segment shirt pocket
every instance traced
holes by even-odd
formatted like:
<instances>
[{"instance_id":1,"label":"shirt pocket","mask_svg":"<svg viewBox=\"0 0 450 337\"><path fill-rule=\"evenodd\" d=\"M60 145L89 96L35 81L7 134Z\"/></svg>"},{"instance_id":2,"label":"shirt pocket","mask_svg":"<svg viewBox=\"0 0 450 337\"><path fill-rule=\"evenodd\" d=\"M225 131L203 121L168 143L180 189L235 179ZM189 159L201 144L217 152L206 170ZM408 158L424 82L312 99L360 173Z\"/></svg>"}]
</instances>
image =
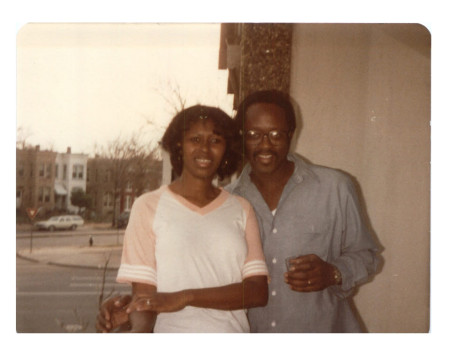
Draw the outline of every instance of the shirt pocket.
<instances>
[{"instance_id":1,"label":"shirt pocket","mask_svg":"<svg viewBox=\"0 0 450 337\"><path fill-rule=\"evenodd\" d=\"M293 235L298 243L297 245L300 251L299 255L303 255L314 254L326 261L328 254L330 247L330 242L332 235L332 224L327 218L319 218L311 219L299 217L296 222L295 226L292 230Z\"/></svg>"}]
</instances>

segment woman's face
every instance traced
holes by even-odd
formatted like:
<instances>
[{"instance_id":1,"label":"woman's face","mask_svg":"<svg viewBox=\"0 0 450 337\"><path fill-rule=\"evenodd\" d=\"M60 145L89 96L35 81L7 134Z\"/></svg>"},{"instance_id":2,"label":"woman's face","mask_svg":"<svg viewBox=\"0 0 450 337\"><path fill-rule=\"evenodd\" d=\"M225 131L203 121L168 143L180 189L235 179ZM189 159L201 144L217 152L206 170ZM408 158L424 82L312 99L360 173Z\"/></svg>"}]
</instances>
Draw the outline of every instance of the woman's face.
<instances>
[{"instance_id":1,"label":"woman's face","mask_svg":"<svg viewBox=\"0 0 450 337\"><path fill-rule=\"evenodd\" d=\"M182 139L182 146L183 166L182 175L189 175L196 178L212 180L216 174L221 162L226 149L226 142L224 138L214 132L215 126L213 121L209 119L205 119L194 122L185 133Z\"/></svg>"}]
</instances>

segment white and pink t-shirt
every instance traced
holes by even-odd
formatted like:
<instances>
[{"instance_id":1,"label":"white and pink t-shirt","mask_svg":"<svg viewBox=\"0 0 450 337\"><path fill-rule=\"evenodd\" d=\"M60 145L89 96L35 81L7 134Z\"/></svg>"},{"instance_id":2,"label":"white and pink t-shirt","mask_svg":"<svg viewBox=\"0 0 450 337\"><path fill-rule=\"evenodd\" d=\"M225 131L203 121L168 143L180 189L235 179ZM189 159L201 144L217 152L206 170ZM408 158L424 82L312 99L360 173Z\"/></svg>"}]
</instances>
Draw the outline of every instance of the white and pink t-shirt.
<instances>
[{"instance_id":1,"label":"white and pink t-shirt","mask_svg":"<svg viewBox=\"0 0 450 337\"><path fill-rule=\"evenodd\" d=\"M158 292L173 292L182 290L224 286L228 284L240 282L249 276L268 275L260 239L258 224L252 206L244 199L222 190L218 197L205 207L198 207L170 190L166 185L157 190L147 193L138 198L133 205L124 239L122 259L117 278L118 282L130 283L135 282L151 284L157 287ZM245 310L229 311L199 308L189 306L178 312L159 314L153 332L250 332Z\"/></svg>"}]
</instances>

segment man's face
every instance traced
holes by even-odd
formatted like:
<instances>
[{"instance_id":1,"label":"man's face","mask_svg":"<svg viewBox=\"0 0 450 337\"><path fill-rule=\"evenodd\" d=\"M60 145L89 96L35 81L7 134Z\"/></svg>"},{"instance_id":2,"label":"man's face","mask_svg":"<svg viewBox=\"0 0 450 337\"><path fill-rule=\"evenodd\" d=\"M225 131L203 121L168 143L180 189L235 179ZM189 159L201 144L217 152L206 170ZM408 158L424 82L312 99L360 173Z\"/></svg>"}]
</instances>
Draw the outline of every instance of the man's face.
<instances>
[{"instance_id":1,"label":"man's face","mask_svg":"<svg viewBox=\"0 0 450 337\"><path fill-rule=\"evenodd\" d=\"M248 108L245 115L246 117L244 126L246 157L252 167L252 171L256 174L272 174L283 168L287 162L287 156L289 149L291 136L288 132L289 128L286 119L284 110L280 107L274 104L268 103L255 103ZM256 139L252 139L251 135L252 131L256 135Z\"/></svg>"}]
</instances>

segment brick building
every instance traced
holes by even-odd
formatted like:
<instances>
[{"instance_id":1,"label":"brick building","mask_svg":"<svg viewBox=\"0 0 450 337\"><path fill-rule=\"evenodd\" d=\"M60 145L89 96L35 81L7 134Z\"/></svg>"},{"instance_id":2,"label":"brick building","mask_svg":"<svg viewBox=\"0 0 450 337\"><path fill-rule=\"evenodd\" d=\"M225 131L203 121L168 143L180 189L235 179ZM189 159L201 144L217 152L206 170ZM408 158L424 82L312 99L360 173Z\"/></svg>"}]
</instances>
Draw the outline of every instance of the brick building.
<instances>
[{"instance_id":1,"label":"brick building","mask_svg":"<svg viewBox=\"0 0 450 337\"><path fill-rule=\"evenodd\" d=\"M135 158L128 161L119 163L115 160L97 156L88 160L87 183L87 194L91 196L92 200L92 217L98 220L111 220L114 213L116 217L124 211L130 210L134 201L139 195L157 188L161 185L162 175L162 161L149 158L140 161ZM118 174L117 164L123 167L122 172Z\"/></svg>"},{"instance_id":2,"label":"brick building","mask_svg":"<svg viewBox=\"0 0 450 337\"><path fill-rule=\"evenodd\" d=\"M55 181L55 173L54 166L57 153L52 151L41 151L39 145L34 148L16 149L16 210L25 212L26 208L41 208L45 211L53 210L55 205L54 185Z\"/></svg>"},{"instance_id":3,"label":"brick building","mask_svg":"<svg viewBox=\"0 0 450 337\"><path fill-rule=\"evenodd\" d=\"M66 153L58 153L53 151L45 150L41 151L39 145L33 148L16 149L16 210L20 213L25 214L27 208L33 208L40 209L39 214L40 218L51 212L64 212L75 213L78 211L78 207L72 205L70 201L70 195L73 190L78 189L86 190L86 167L88 155L82 154L72 154L69 146Z\"/></svg>"}]
</instances>

